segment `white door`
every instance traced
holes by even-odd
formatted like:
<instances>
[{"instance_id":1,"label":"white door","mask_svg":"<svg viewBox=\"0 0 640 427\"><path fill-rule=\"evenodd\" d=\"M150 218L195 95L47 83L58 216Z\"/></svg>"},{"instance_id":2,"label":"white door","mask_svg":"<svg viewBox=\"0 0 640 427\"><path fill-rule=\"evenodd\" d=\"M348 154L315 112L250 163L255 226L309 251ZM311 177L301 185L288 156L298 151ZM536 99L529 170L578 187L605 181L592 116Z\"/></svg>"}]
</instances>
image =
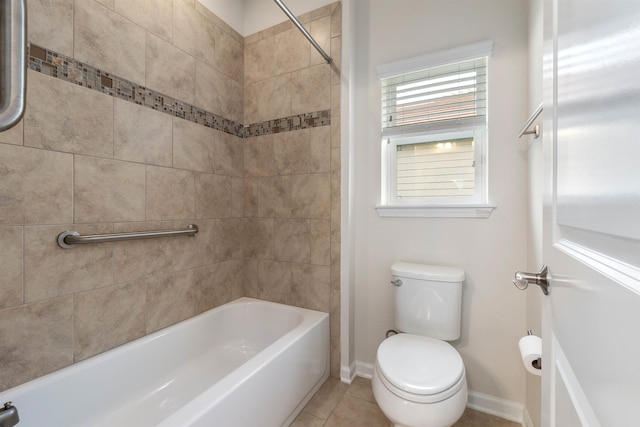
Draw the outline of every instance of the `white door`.
<instances>
[{"instance_id":1,"label":"white door","mask_svg":"<svg viewBox=\"0 0 640 427\"><path fill-rule=\"evenodd\" d=\"M542 426L594 426L613 427L640 426L640 0L545 0L544 116L545 186L544 221L544 260L551 272L550 291L543 304L543 336Z\"/></svg>"}]
</instances>

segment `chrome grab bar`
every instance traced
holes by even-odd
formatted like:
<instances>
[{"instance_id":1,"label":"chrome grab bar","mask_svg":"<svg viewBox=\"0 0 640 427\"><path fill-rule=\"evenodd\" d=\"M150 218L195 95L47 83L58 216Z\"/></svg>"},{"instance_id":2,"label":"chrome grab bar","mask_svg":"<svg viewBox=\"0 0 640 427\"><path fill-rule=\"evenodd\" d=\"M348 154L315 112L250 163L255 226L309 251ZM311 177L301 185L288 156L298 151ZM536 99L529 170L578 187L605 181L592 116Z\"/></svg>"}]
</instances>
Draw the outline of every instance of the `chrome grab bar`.
<instances>
[{"instance_id":1,"label":"chrome grab bar","mask_svg":"<svg viewBox=\"0 0 640 427\"><path fill-rule=\"evenodd\" d=\"M187 229L181 230L162 230L139 232L121 233L86 235L80 235L75 231L66 231L58 235L57 241L59 246L65 249L69 249L74 247L78 244L100 243L118 241L155 238L170 236L183 235L194 236L199 230L198 226L194 224L190 224Z\"/></svg>"},{"instance_id":2,"label":"chrome grab bar","mask_svg":"<svg viewBox=\"0 0 640 427\"><path fill-rule=\"evenodd\" d=\"M27 48L26 43L26 0L5 0L0 7L0 131L4 131L18 123L24 114L26 95L26 52Z\"/></svg>"},{"instance_id":3,"label":"chrome grab bar","mask_svg":"<svg viewBox=\"0 0 640 427\"><path fill-rule=\"evenodd\" d=\"M0 427L12 427L19 423L20 420L18 411L16 407L12 405L12 402L6 402L0 409Z\"/></svg>"}]
</instances>

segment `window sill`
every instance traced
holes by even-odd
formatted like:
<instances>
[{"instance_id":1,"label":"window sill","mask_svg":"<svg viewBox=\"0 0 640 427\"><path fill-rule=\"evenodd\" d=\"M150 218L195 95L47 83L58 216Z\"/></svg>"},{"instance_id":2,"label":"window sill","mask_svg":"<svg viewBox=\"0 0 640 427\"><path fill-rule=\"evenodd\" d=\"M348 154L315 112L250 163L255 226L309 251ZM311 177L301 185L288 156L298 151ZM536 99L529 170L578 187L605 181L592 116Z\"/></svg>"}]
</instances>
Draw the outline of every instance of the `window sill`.
<instances>
[{"instance_id":1,"label":"window sill","mask_svg":"<svg viewBox=\"0 0 640 427\"><path fill-rule=\"evenodd\" d=\"M471 204L467 205L453 205L431 206L421 206L409 205L405 206L399 205L379 205L375 207L380 217L432 218L478 218L485 219L489 217L496 206L487 204Z\"/></svg>"}]
</instances>

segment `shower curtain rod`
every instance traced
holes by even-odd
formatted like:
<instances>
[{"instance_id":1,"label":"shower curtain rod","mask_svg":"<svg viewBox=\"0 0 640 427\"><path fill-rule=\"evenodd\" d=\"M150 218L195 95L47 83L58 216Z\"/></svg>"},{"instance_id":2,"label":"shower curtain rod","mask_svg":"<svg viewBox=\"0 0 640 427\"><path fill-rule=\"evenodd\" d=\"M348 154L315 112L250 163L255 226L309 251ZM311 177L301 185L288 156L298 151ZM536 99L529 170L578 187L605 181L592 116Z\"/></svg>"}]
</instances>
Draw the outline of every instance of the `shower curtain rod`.
<instances>
[{"instance_id":1,"label":"shower curtain rod","mask_svg":"<svg viewBox=\"0 0 640 427\"><path fill-rule=\"evenodd\" d=\"M281 0L274 0L276 3L288 17L303 34L320 54L321 54L328 64L332 64L333 60L319 45L306 29L302 25Z\"/></svg>"}]
</instances>

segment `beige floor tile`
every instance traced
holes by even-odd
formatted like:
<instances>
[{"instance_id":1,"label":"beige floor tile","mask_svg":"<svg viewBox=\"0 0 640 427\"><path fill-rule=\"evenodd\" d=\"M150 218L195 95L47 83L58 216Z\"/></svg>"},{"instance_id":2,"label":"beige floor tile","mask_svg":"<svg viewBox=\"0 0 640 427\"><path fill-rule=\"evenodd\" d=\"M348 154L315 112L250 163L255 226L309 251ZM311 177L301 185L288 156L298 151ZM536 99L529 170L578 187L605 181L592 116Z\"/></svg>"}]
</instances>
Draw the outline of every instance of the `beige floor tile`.
<instances>
[{"instance_id":1,"label":"beige floor tile","mask_svg":"<svg viewBox=\"0 0 640 427\"><path fill-rule=\"evenodd\" d=\"M375 403L345 395L331 415L325 424L325 427L342 427L346 426L353 427L391 427L391 422L385 416L380 409Z\"/></svg>"},{"instance_id":2,"label":"beige floor tile","mask_svg":"<svg viewBox=\"0 0 640 427\"><path fill-rule=\"evenodd\" d=\"M303 411L322 419L325 420L329 417L344 395L349 385L347 385L334 378L329 378L318 391L316 394L306 406Z\"/></svg>"},{"instance_id":3,"label":"beige floor tile","mask_svg":"<svg viewBox=\"0 0 640 427\"><path fill-rule=\"evenodd\" d=\"M290 426L291 427L323 427L325 423L325 420L317 417L308 413L303 411L298 416Z\"/></svg>"},{"instance_id":4,"label":"beige floor tile","mask_svg":"<svg viewBox=\"0 0 640 427\"><path fill-rule=\"evenodd\" d=\"M350 385L345 395L375 403L376 402L374 397L370 380L359 377L356 377L354 381Z\"/></svg>"},{"instance_id":5,"label":"beige floor tile","mask_svg":"<svg viewBox=\"0 0 640 427\"><path fill-rule=\"evenodd\" d=\"M358 377L349 385L343 384L335 378L330 378L321 388L303 410L291 426L296 427L374 427L378 426L391 427L392 423L384 415L376 403L372 392L370 380ZM467 408L462 417L453 427L519 427L520 424Z\"/></svg>"},{"instance_id":6,"label":"beige floor tile","mask_svg":"<svg viewBox=\"0 0 640 427\"><path fill-rule=\"evenodd\" d=\"M453 427L519 427L520 424L510 421L488 414L470 409L466 409L462 417Z\"/></svg>"}]
</instances>

